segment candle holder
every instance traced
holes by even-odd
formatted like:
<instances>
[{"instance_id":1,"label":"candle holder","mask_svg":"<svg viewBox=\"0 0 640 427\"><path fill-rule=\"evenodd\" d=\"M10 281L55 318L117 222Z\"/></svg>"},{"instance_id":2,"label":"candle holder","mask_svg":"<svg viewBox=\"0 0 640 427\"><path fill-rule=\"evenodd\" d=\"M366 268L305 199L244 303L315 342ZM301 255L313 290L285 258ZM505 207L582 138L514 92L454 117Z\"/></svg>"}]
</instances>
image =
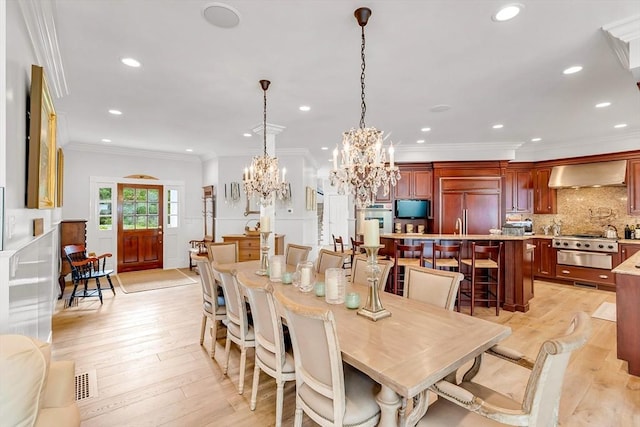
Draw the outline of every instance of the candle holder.
<instances>
[{"instance_id":1,"label":"candle holder","mask_svg":"<svg viewBox=\"0 0 640 427\"><path fill-rule=\"evenodd\" d=\"M260 231L261 239L261 258L260 269L255 274L262 276L266 276L269 265L268 259L270 246L269 247L268 241L269 235L272 231Z\"/></svg>"},{"instance_id":2,"label":"candle holder","mask_svg":"<svg viewBox=\"0 0 640 427\"><path fill-rule=\"evenodd\" d=\"M366 303L364 307L358 310L357 314L365 317L371 320L376 321L383 318L391 316L391 313L382 306L379 295L378 286L380 270L377 260L377 255L380 248L379 246L365 246L368 264L366 269L367 275L367 280L369 283L369 291Z\"/></svg>"}]
</instances>

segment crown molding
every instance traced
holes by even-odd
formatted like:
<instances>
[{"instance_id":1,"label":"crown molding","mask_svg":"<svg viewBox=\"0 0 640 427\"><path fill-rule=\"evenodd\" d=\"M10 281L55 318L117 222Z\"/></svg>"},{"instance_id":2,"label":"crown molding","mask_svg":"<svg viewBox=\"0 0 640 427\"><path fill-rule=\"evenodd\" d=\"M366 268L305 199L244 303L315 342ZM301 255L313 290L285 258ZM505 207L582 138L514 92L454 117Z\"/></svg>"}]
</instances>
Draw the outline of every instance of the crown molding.
<instances>
[{"instance_id":1,"label":"crown molding","mask_svg":"<svg viewBox=\"0 0 640 427\"><path fill-rule=\"evenodd\" d=\"M638 81L640 81L640 15L621 20L602 27L602 30L606 33L608 43L625 69L630 70Z\"/></svg>"},{"instance_id":2,"label":"crown molding","mask_svg":"<svg viewBox=\"0 0 640 427\"><path fill-rule=\"evenodd\" d=\"M439 144L438 143L415 145L395 145L395 162L401 162L464 161L495 160L513 160L516 156L516 152L524 143L517 140L517 142L488 142Z\"/></svg>"},{"instance_id":3,"label":"crown molding","mask_svg":"<svg viewBox=\"0 0 640 427\"><path fill-rule=\"evenodd\" d=\"M45 74L50 87L55 97L60 98L69 94L68 86L66 80L62 58L60 53L55 20L55 2L48 0L19 0L20 6L26 26L35 54L37 63L45 68Z\"/></svg>"},{"instance_id":4,"label":"crown molding","mask_svg":"<svg viewBox=\"0 0 640 427\"><path fill-rule=\"evenodd\" d=\"M200 162L201 160L199 156L192 154L186 154L130 148L126 147L109 145L103 145L83 143L74 142L64 145L63 149L66 151L72 151L98 153L127 156L131 156L148 158L172 160L176 160L188 162Z\"/></svg>"}]
</instances>

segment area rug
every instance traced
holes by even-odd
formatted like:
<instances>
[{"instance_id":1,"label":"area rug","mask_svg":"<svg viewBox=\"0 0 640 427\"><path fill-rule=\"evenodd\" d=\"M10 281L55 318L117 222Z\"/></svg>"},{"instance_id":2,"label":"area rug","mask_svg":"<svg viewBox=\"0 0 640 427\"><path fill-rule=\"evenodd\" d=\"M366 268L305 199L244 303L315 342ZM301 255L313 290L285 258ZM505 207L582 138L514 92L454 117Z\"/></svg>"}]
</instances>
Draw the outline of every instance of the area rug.
<instances>
[{"instance_id":1,"label":"area rug","mask_svg":"<svg viewBox=\"0 0 640 427\"><path fill-rule=\"evenodd\" d=\"M154 269L152 270L146 270L121 273L116 276L121 288L124 293L130 293L160 289L194 284L198 282L193 278L188 276L177 269Z\"/></svg>"},{"instance_id":2,"label":"area rug","mask_svg":"<svg viewBox=\"0 0 640 427\"><path fill-rule=\"evenodd\" d=\"M616 303L604 302L593 312L592 317L606 320L616 322Z\"/></svg>"}]
</instances>

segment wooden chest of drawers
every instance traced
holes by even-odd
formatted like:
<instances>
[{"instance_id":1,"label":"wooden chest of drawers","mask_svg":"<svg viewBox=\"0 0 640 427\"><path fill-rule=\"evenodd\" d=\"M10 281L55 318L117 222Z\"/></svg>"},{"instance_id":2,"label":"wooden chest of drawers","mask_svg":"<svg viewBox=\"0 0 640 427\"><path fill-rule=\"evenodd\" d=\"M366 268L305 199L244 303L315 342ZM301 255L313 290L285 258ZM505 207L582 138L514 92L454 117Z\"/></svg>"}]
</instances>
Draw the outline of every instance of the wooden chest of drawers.
<instances>
[{"instance_id":1,"label":"wooden chest of drawers","mask_svg":"<svg viewBox=\"0 0 640 427\"><path fill-rule=\"evenodd\" d=\"M258 235L253 236L241 235L227 235L222 237L224 242L237 242L239 251L239 261L260 260L260 236ZM282 255L284 254L284 235L275 235L275 254Z\"/></svg>"}]
</instances>

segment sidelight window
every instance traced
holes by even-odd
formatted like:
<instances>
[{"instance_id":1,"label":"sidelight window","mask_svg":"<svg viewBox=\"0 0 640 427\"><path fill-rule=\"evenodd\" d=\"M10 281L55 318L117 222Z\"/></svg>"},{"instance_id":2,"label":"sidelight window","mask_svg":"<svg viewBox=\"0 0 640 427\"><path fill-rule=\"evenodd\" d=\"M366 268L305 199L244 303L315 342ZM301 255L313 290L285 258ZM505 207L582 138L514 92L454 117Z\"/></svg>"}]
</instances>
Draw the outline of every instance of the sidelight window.
<instances>
[{"instance_id":1,"label":"sidelight window","mask_svg":"<svg viewBox=\"0 0 640 427\"><path fill-rule=\"evenodd\" d=\"M98 192L99 198L98 202L98 206L99 230L111 230L113 225L113 212L112 189L111 187L101 187Z\"/></svg>"}]
</instances>

